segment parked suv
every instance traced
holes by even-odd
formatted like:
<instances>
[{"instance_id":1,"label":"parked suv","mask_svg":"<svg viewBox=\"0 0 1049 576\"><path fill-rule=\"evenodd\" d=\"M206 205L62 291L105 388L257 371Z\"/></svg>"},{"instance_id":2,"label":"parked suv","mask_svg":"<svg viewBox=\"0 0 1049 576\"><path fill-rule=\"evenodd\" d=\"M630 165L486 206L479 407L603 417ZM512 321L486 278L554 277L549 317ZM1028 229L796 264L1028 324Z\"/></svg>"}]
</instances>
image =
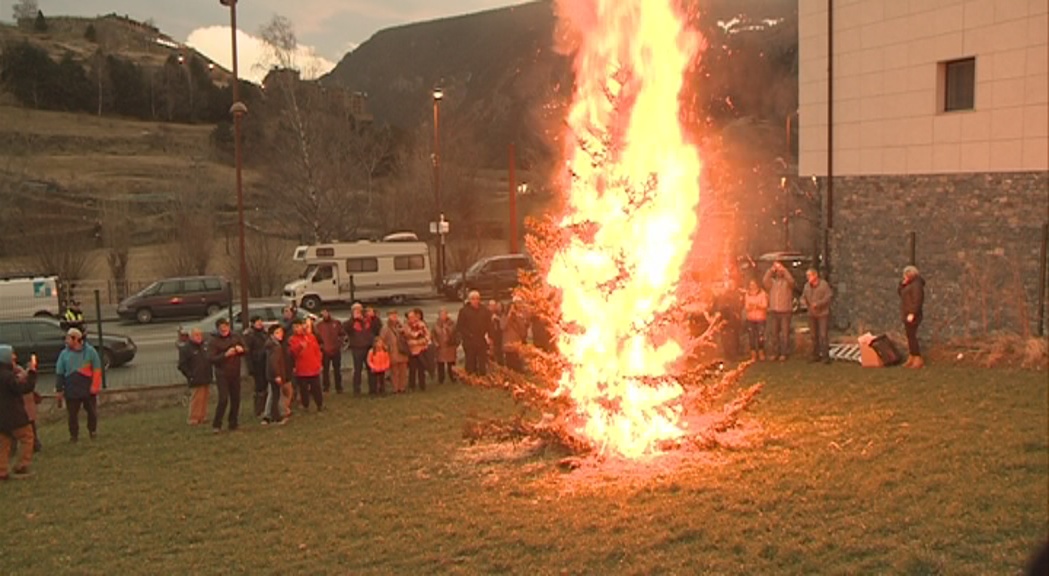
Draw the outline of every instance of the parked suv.
<instances>
[{"instance_id":1,"label":"parked suv","mask_svg":"<svg viewBox=\"0 0 1049 576\"><path fill-rule=\"evenodd\" d=\"M228 307L231 301L231 290L229 282L224 278L216 276L197 276L193 277L170 278L157 281L136 294L124 299L118 306L118 314L122 319L134 320L144 324L151 322L155 318L202 317L210 315Z\"/></svg>"},{"instance_id":2,"label":"parked suv","mask_svg":"<svg viewBox=\"0 0 1049 576\"><path fill-rule=\"evenodd\" d=\"M451 274L445 280L441 290L448 298L465 300L470 291L476 290L486 297L502 297L507 295L518 286L518 271L534 269L534 264L528 256L523 254L510 254L483 258L469 267L464 274Z\"/></svg>"}]
</instances>

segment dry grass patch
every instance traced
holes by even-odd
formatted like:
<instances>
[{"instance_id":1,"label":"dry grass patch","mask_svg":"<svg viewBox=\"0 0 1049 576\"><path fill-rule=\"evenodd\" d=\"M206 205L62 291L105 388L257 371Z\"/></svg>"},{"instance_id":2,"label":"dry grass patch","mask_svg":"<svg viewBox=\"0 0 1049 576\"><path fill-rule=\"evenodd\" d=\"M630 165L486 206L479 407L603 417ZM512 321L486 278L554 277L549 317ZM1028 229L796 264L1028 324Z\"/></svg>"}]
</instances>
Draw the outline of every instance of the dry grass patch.
<instances>
[{"instance_id":1,"label":"dry grass patch","mask_svg":"<svg viewBox=\"0 0 1049 576\"><path fill-rule=\"evenodd\" d=\"M474 415L506 417L516 410L502 394L449 384L421 394L375 400L333 396L325 415L299 414L285 427L247 426L242 433L217 435L185 426L182 407L116 417L104 412L99 441L67 446L62 423L43 427L46 450L36 462L34 479L0 485L0 542L6 571L20 574L83 573L186 573L395 573L648 574L657 573L778 574L850 573L951 574L1016 574L1048 530L1044 504L1049 498L1049 421L1044 374L940 366L920 372L792 363L755 366L747 378L767 385L753 412L753 435L745 445L644 465L597 462L570 472L558 465L564 455L534 446L467 446L461 438L462 423Z\"/></svg>"}]
</instances>

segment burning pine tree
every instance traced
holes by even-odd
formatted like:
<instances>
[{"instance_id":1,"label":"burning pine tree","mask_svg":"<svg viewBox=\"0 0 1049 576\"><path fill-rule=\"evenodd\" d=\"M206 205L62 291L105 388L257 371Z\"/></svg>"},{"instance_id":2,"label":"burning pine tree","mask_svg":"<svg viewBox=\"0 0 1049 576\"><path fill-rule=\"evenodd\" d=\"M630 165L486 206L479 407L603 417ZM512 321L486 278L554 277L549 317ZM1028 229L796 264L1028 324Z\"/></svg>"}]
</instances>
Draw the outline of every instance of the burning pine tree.
<instances>
[{"instance_id":1,"label":"burning pine tree","mask_svg":"<svg viewBox=\"0 0 1049 576\"><path fill-rule=\"evenodd\" d=\"M565 211L559 218L532 223L527 244L538 269L526 277L517 295L553 337L547 351L526 345L522 351L531 372L525 377L500 369L475 384L508 388L516 400L537 414L531 421L525 414L510 422L475 422L467 431L467 436L539 437L580 453L593 452L635 459L683 444L711 445L717 433L730 428L760 390L760 384L744 391L721 411L713 407L736 384L747 365L712 381L710 372L689 362L695 347L710 339L710 331L698 339L689 333L686 310L698 293L696 284L681 282L697 231L702 165L697 148L685 139L678 113L684 75L702 48L702 38L686 28L672 0L560 0L556 6L575 55L575 97L567 121L566 154Z\"/></svg>"}]
</instances>

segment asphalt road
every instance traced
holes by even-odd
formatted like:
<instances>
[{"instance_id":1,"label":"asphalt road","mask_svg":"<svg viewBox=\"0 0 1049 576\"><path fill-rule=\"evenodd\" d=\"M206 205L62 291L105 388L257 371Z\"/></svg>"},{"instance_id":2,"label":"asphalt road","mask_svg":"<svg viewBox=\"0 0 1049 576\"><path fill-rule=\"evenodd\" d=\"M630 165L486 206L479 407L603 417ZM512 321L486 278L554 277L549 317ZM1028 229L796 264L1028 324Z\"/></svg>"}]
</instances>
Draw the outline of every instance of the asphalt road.
<instances>
[{"instance_id":1,"label":"asphalt road","mask_svg":"<svg viewBox=\"0 0 1049 576\"><path fill-rule=\"evenodd\" d=\"M177 354L176 349L177 329L182 324L191 324L200 320L196 318L168 321L157 320L147 325L112 321L103 323L103 331L107 334L114 334L131 337L139 350L131 363L108 370L106 374L106 386L111 389L147 386L158 386L182 383L184 379L177 370ZM446 307L454 319L460 306L457 302L450 302L439 300L428 300L401 305L398 309L403 317L406 310L416 307L422 308L427 323L432 325L442 307ZM332 308L335 318L344 319L350 315L348 307ZM343 367L353 366L348 351L343 358ZM89 323L89 339L97 335L93 323ZM377 307L380 316L385 319L387 308Z\"/></svg>"}]
</instances>

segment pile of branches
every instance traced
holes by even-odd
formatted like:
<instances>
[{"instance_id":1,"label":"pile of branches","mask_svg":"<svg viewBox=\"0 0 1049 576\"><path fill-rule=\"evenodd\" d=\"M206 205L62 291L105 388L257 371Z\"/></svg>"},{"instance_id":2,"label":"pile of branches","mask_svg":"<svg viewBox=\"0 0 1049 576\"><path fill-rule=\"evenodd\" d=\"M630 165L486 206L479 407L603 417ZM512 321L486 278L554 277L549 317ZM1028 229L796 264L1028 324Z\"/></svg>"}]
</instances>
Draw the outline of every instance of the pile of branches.
<instances>
[{"instance_id":1,"label":"pile of branches","mask_svg":"<svg viewBox=\"0 0 1049 576\"><path fill-rule=\"evenodd\" d=\"M521 410L510 419L476 418L464 424L463 437L471 442L489 441L518 443L531 440L578 455L593 454L600 449L576 431L577 408L571 396L559 392L562 376L570 367L556 348L559 334L577 332L579 328L562 322L559 293L544 281L557 248L572 234L550 220L528 222L531 232L526 243L536 263L536 271L521 274L521 283L515 294L538 323L545 326L551 337L552 344L541 349L532 344L515 345L527 368L524 374L493 364L484 377L464 375L463 380L469 385L507 391ZM728 371L723 361L701 362L702 352L716 348L715 339L721 325L714 322L691 338L685 352L688 359L676 374L643 380L644 384L655 387L670 384L680 385L685 392L681 401L684 409L683 419L689 424L687 436L662 448L666 450L688 448L711 449L719 444L718 435L738 426L740 416L755 400L762 388L761 383L740 390L740 382L752 362L745 362ZM659 330L687 325L696 304L692 296L679 297L679 303L658 318L651 318L646 328ZM684 286L683 294L701 294L694 286Z\"/></svg>"}]
</instances>

